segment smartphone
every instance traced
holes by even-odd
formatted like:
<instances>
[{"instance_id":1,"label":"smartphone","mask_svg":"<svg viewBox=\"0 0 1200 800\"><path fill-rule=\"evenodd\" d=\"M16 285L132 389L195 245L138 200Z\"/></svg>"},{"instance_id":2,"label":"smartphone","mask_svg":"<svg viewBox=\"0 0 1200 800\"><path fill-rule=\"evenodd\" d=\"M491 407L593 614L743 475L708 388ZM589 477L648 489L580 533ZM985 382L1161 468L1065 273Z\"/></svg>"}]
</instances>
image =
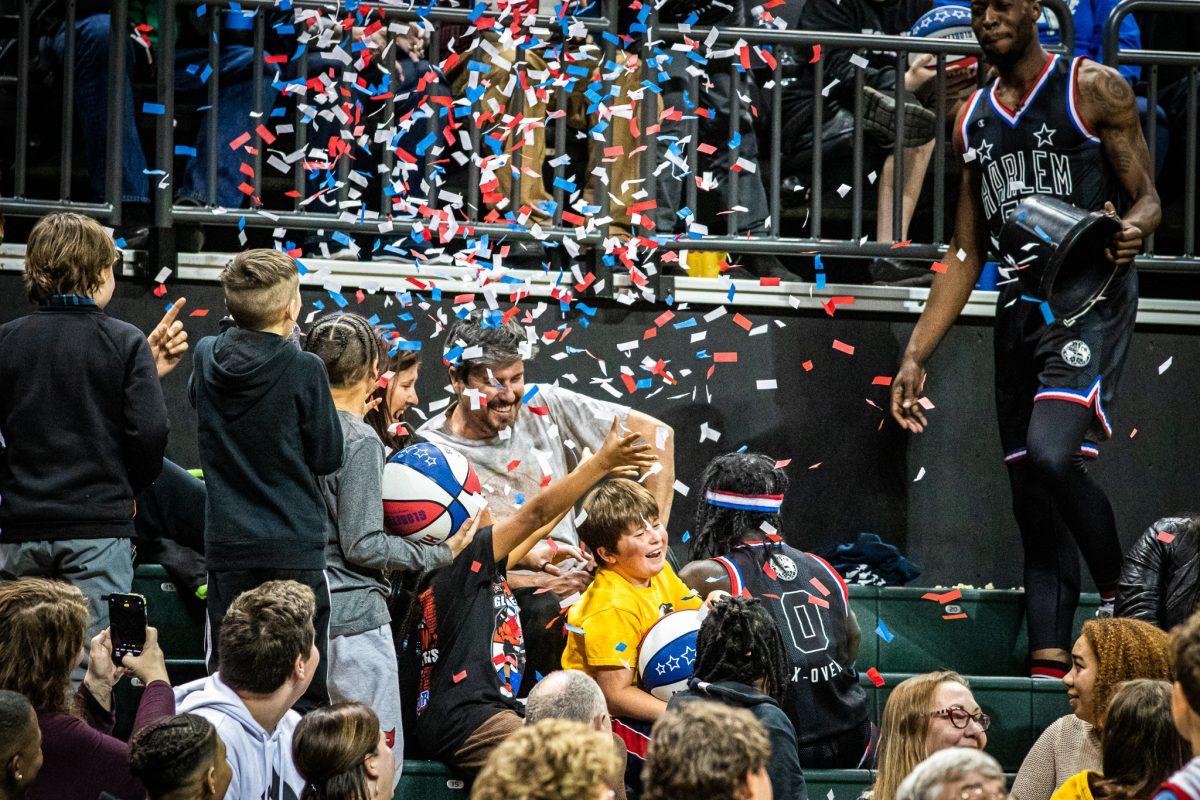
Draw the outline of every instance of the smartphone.
<instances>
[{"instance_id":1,"label":"smartphone","mask_svg":"<svg viewBox=\"0 0 1200 800\"><path fill-rule=\"evenodd\" d=\"M121 658L126 655L140 655L145 644L147 622L145 597L139 594L111 594L108 598L112 658L115 664L121 665Z\"/></svg>"}]
</instances>

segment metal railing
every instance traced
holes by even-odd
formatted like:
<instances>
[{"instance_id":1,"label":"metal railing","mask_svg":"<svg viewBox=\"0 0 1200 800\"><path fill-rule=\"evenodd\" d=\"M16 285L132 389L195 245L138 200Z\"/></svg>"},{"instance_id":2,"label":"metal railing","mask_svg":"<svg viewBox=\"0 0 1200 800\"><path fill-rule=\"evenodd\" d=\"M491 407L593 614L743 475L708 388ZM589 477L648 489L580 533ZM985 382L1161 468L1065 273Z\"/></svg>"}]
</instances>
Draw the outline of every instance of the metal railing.
<instances>
[{"instance_id":1,"label":"metal railing","mask_svg":"<svg viewBox=\"0 0 1200 800\"><path fill-rule=\"evenodd\" d=\"M1180 256L1164 256L1155 252L1155 236L1149 237L1144 255L1138 258L1139 267L1150 264L1158 268L1195 270L1197 266L1195 244L1197 161L1197 74L1200 69L1200 51L1189 52L1122 49L1118 46L1121 24L1128 15L1134 12L1194 13L1200 10L1200 4L1189 0L1121 0L1111 13L1104 29L1104 60L1108 66L1135 65L1148 68L1146 99L1149 111L1146 131L1152 164L1157 156L1157 110L1160 93L1159 72L1161 66L1186 67L1186 111L1183 240Z\"/></svg>"},{"instance_id":2,"label":"metal railing","mask_svg":"<svg viewBox=\"0 0 1200 800\"><path fill-rule=\"evenodd\" d=\"M752 237L741 226L739 212L725 214L725 233L641 233L640 241L662 249L850 257L940 258L946 248L947 172L953 165L945 137L947 58L978 54L974 44L944 39L738 27L709 28L659 24L649 3L639 51L645 81L635 107L642 133L640 206L654 206L660 193L658 141L648 133L659 120L655 83L645 71L658 54L686 57L670 45L688 40L730 52L705 67L730 71L731 107L717 110L729 123L731 162L741 154L739 140L756 133L739 129L744 93L750 88L749 59L768 67L769 143L758 164L767 199L767 224ZM455 141L444 132L445 121L435 112L422 121L428 138L467 163L456 184L444 164L424 156L424 197L406 197L424 213L394 214L390 183L398 157L394 147L382 147L378 210L350 197L354 179L348 158L338 159L334 193L340 214L309 210L312 193L307 161L309 117L298 98L322 55L304 45L267 65L268 14L282 7L273 0L160 0L154 60L158 67L153 102L158 105L150 172L156 264L174 264L176 223L358 233L410 233L439 223L475 237L546 242L561 266L569 260L566 248L590 250L599 285L611 271L612 184L605 181L583 225L573 211L564 219L570 187L565 156L570 130L565 112L545 121L555 158L550 161L554 207L551 221L536 232L520 225L488 220L480 189L483 133L476 121L482 110L480 98L449 98L444 119L466 123ZM932 231L928 242L870 242L864 237L865 201L869 194L863 123L864 71L855 69L849 192L831 192L822 128L830 107L824 93L828 53L890 53L900 77L911 53L930 53L936 58L936 130L932 162ZM20 0L12 197L0 197L0 211L16 215L38 215L69 206L119 225L121 221L122 168L121 111L126 89L128 11L126 0L112 3L105 202L80 202L71 195L75 112L72 76L75 54L75 1L65 0L61 157L57 199L30 199L27 155L35 15L58 0ZM245 131L248 194L257 200L264 195L264 162L274 170L284 162L291 168L291 206L217 209L217 152L231 143L218 141L218 111L221 106L222 10L251 14L253 105ZM207 196L200 207L176 203L176 88L174 31L183 9L206 16ZM808 215L799 235L785 235L782 191L784 71L780 48L811 51L816 46L826 54L800 67L813 70L813 137L807 173ZM1189 191L1183 253L1175 257L1152 253L1138 262L1155 268L1200 270L1200 260L1194 256L1195 71L1200 55L1127 50L1116 56L1123 63L1151 64L1151 100L1156 95L1156 64L1189 64L1192 90L1188 134ZM356 15L363 25L414 21L434 30L426 61L444 64L437 31L450 24L472 28L486 9L380 6ZM619 44L618 0L603 0L603 15L573 19L573 30L585 30L599 49L598 65L612 64ZM696 212L698 198L696 178L700 146L698 113L687 114L682 161L687 167L679 205ZM895 171L892 230L901 230L904 120L900 114L891 152ZM1178 10L1180 0L1123 0L1109 24L1107 44L1114 47L1118 16L1135 9ZM527 168L540 173L542 164L525 164L525 147L514 147L509 207L516 212ZM1064 0L1043 3L1057 18L1065 50L1073 45L1072 17ZM850 195L849 220L830 221L828 206L836 194ZM316 0L294 0L289 15L294 26L299 12L330 12ZM274 101L281 98L292 128L268 127ZM277 138L287 143L290 160L277 162L263 155ZM397 97L383 98L384 118L395 124ZM350 95L356 88L343 63L338 88ZM510 95L506 114L521 114L523 91ZM698 105L700 77L688 75L687 95ZM555 16L538 16L529 31L558 26ZM560 83L552 88L560 111L567 106L567 89ZM345 54L355 52L349 29L336 41ZM737 179L721 174L717 181L729 180L731 205L737 207ZM524 50L508 73L526 75ZM902 79L891 96L898 107L906 101ZM604 127L603 148L612 147L614 125ZM342 141L355 138L344 121L337 132ZM397 54L392 46L385 59L394 76ZM612 75L603 77L601 99L609 97ZM267 98L268 66L278 97ZM586 181L590 176L578 168L575 178ZM840 237L829 235L840 224Z\"/></svg>"}]
</instances>

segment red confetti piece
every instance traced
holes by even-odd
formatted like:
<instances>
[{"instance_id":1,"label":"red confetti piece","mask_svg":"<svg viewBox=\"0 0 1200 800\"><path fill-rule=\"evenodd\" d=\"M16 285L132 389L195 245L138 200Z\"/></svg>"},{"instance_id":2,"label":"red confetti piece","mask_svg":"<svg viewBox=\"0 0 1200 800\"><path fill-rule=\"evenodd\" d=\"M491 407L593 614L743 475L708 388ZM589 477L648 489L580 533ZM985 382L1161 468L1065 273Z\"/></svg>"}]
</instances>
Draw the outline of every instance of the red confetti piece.
<instances>
[{"instance_id":1,"label":"red confetti piece","mask_svg":"<svg viewBox=\"0 0 1200 800\"><path fill-rule=\"evenodd\" d=\"M774 469L782 469L787 467L792 461L792 459L787 459L777 460L774 465Z\"/></svg>"},{"instance_id":2,"label":"red confetti piece","mask_svg":"<svg viewBox=\"0 0 1200 800\"><path fill-rule=\"evenodd\" d=\"M942 262L938 262L934 261L931 266L931 270L936 273L944 273L948 270L948 265Z\"/></svg>"},{"instance_id":3,"label":"red confetti piece","mask_svg":"<svg viewBox=\"0 0 1200 800\"><path fill-rule=\"evenodd\" d=\"M834 349L852 356L855 351L855 346L847 344L839 340L835 339L832 344L833 349Z\"/></svg>"},{"instance_id":4,"label":"red confetti piece","mask_svg":"<svg viewBox=\"0 0 1200 800\"><path fill-rule=\"evenodd\" d=\"M959 613L955 614L943 615L943 620L967 619L968 615L965 613Z\"/></svg>"},{"instance_id":5,"label":"red confetti piece","mask_svg":"<svg viewBox=\"0 0 1200 800\"><path fill-rule=\"evenodd\" d=\"M892 383L892 376L875 376L872 381L872 385L890 386Z\"/></svg>"},{"instance_id":6,"label":"red confetti piece","mask_svg":"<svg viewBox=\"0 0 1200 800\"><path fill-rule=\"evenodd\" d=\"M738 354L735 352L715 352L713 356L714 363L736 363L738 360Z\"/></svg>"},{"instance_id":7,"label":"red confetti piece","mask_svg":"<svg viewBox=\"0 0 1200 800\"><path fill-rule=\"evenodd\" d=\"M807 360L802 363L802 366L805 371L813 371L813 363L811 360Z\"/></svg>"},{"instance_id":8,"label":"red confetti piece","mask_svg":"<svg viewBox=\"0 0 1200 800\"><path fill-rule=\"evenodd\" d=\"M813 64L820 60L822 52L822 46L819 44L814 44L813 47L813 55L808 63Z\"/></svg>"},{"instance_id":9,"label":"red confetti piece","mask_svg":"<svg viewBox=\"0 0 1200 800\"><path fill-rule=\"evenodd\" d=\"M453 676L452 680L456 684L460 682L465 679L467 674L466 670L463 670Z\"/></svg>"},{"instance_id":10,"label":"red confetti piece","mask_svg":"<svg viewBox=\"0 0 1200 800\"><path fill-rule=\"evenodd\" d=\"M777 580L777 574L769 561L764 561L762 568L765 574L772 580Z\"/></svg>"},{"instance_id":11,"label":"red confetti piece","mask_svg":"<svg viewBox=\"0 0 1200 800\"><path fill-rule=\"evenodd\" d=\"M828 601L810 594L808 597L808 601L810 604L818 606L822 608L829 608L829 604Z\"/></svg>"},{"instance_id":12,"label":"red confetti piece","mask_svg":"<svg viewBox=\"0 0 1200 800\"><path fill-rule=\"evenodd\" d=\"M830 592L816 577L810 578L810 584L814 586L821 594L823 596L829 596Z\"/></svg>"},{"instance_id":13,"label":"red confetti piece","mask_svg":"<svg viewBox=\"0 0 1200 800\"><path fill-rule=\"evenodd\" d=\"M746 317L740 313L735 313L731 319L737 325L748 331L752 328L752 322Z\"/></svg>"},{"instance_id":14,"label":"red confetti piece","mask_svg":"<svg viewBox=\"0 0 1200 800\"><path fill-rule=\"evenodd\" d=\"M270 131L264 125L260 124L255 129L262 141L269 145L275 142L276 136Z\"/></svg>"},{"instance_id":15,"label":"red confetti piece","mask_svg":"<svg viewBox=\"0 0 1200 800\"><path fill-rule=\"evenodd\" d=\"M514 459L507 464L506 470L511 472L513 470L522 462L518 459Z\"/></svg>"},{"instance_id":16,"label":"red confetti piece","mask_svg":"<svg viewBox=\"0 0 1200 800\"><path fill-rule=\"evenodd\" d=\"M696 149L701 153L707 155L711 155L716 152L716 147L710 144L699 144Z\"/></svg>"},{"instance_id":17,"label":"red confetti piece","mask_svg":"<svg viewBox=\"0 0 1200 800\"><path fill-rule=\"evenodd\" d=\"M161 297L165 295L167 291L167 288L165 284L159 284L154 288L153 293L156 297Z\"/></svg>"},{"instance_id":18,"label":"red confetti piece","mask_svg":"<svg viewBox=\"0 0 1200 800\"><path fill-rule=\"evenodd\" d=\"M880 688L885 685L885 681L883 677L875 667L872 667L867 670L867 677L875 687Z\"/></svg>"},{"instance_id":19,"label":"red confetti piece","mask_svg":"<svg viewBox=\"0 0 1200 800\"><path fill-rule=\"evenodd\" d=\"M478 573L481 568L481 563L477 561L473 561L470 568L473 573Z\"/></svg>"},{"instance_id":20,"label":"red confetti piece","mask_svg":"<svg viewBox=\"0 0 1200 800\"><path fill-rule=\"evenodd\" d=\"M1174 541L1176 535L1163 531L1159 531L1156 535L1156 539L1165 543L1170 543Z\"/></svg>"},{"instance_id":21,"label":"red confetti piece","mask_svg":"<svg viewBox=\"0 0 1200 800\"><path fill-rule=\"evenodd\" d=\"M195 309L190 312L189 317L205 317L208 313L208 309Z\"/></svg>"},{"instance_id":22,"label":"red confetti piece","mask_svg":"<svg viewBox=\"0 0 1200 800\"><path fill-rule=\"evenodd\" d=\"M245 132L230 142L229 145L232 150L237 150L247 143L250 140L251 136L249 132Z\"/></svg>"},{"instance_id":23,"label":"red confetti piece","mask_svg":"<svg viewBox=\"0 0 1200 800\"><path fill-rule=\"evenodd\" d=\"M959 600L962 596L961 590L956 589L943 593L927 593L922 595L922 599L930 600L943 605Z\"/></svg>"},{"instance_id":24,"label":"red confetti piece","mask_svg":"<svg viewBox=\"0 0 1200 800\"><path fill-rule=\"evenodd\" d=\"M760 286L769 287L775 287L780 285L781 279L777 277L760 277L759 280Z\"/></svg>"},{"instance_id":25,"label":"red confetti piece","mask_svg":"<svg viewBox=\"0 0 1200 800\"><path fill-rule=\"evenodd\" d=\"M548 416L550 412L548 406L530 406L526 409L534 414L541 416Z\"/></svg>"}]
</instances>

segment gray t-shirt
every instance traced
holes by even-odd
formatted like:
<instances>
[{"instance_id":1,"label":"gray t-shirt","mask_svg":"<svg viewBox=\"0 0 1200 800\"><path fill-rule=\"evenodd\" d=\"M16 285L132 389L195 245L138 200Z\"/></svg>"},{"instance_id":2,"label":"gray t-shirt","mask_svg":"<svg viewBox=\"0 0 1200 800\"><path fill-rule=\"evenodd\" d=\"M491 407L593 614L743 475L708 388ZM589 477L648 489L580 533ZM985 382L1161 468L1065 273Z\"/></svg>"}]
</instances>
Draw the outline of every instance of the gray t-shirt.
<instances>
[{"instance_id":1,"label":"gray t-shirt","mask_svg":"<svg viewBox=\"0 0 1200 800\"><path fill-rule=\"evenodd\" d=\"M327 572L331 595L330 636L354 635L373 630L389 623L390 617L386 602L389 591L388 574L397 571L425 572L448 564L452 561L449 547L443 543L433 546L411 543L387 533L383 523L382 478L385 455L384 446L373 429L354 415L337 410L344 440L344 456L341 469L318 480L327 511Z\"/></svg>"},{"instance_id":2,"label":"gray t-shirt","mask_svg":"<svg viewBox=\"0 0 1200 800\"><path fill-rule=\"evenodd\" d=\"M594 453L600 449L615 417L619 417L624 425L630 408L613 403L594 399L573 391L545 384L529 384L527 390L536 387L537 391L519 411L513 425L496 436L485 440L466 439L449 432L449 417L456 405L425 423L417 432L431 442L452 447L463 453L474 468L481 482L493 518L500 519L511 515L524 502L536 495L548 481L563 477L580 463L585 447ZM559 542L575 545L579 542L573 514L568 513L551 534Z\"/></svg>"}]
</instances>

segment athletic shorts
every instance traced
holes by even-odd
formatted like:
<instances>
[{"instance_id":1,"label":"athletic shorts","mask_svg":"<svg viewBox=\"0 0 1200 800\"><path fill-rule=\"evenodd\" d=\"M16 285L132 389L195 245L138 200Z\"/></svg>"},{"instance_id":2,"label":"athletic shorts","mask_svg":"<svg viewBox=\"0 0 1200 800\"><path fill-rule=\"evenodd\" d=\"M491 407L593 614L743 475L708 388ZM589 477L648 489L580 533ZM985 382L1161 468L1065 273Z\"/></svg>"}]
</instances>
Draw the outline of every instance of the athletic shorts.
<instances>
[{"instance_id":1,"label":"athletic shorts","mask_svg":"<svg viewBox=\"0 0 1200 800\"><path fill-rule=\"evenodd\" d=\"M1049 307L1039 299L1029 296L1018 281L1001 287L995 320L995 394L1000 433L1006 464L1025 457L1028 428L1035 401L1067 401L1090 407L1095 416L1089 431L1089 439L1081 443L1081 455L1093 458L1099 454L1096 443L1111 437L1115 395L1133 331L1137 312L1138 284L1135 270L1127 269L1115 277L1101 300L1070 326L1050 318Z\"/></svg>"}]
</instances>

